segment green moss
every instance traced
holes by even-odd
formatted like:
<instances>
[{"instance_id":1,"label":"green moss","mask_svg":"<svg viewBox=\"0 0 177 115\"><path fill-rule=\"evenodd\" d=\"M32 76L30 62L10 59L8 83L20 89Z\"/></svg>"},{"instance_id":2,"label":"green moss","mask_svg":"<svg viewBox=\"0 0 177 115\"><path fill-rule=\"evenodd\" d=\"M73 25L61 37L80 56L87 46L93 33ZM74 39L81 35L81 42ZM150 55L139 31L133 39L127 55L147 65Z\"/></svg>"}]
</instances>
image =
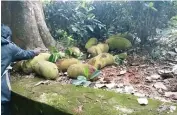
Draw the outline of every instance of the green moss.
<instances>
[{"instance_id":1,"label":"green moss","mask_svg":"<svg viewBox=\"0 0 177 115\"><path fill-rule=\"evenodd\" d=\"M139 105L137 101L137 97L131 95L125 94L121 94L109 91L102 90L98 89L86 88L82 87L78 87L71 85L62 85L58 83L46 85L41 85L34 87L34 83L35 85L41 79L20 79L22 80L15 81L12 85L13 91L28 98L41 103L43 105L34 104L33 107L32 105L28 105L24 103L22 103L18 102L23 100L13 100L13 105L14 103L15 107L19 109L18 111L28 111L31 109L35 108L35 112L32 110L33 114L34 115L38 115L34 112L38 113L41 112L45 115L52 115L56 114L53 109L49 108L52 107L60 111L68 112L72 114L79 114L74 111L74 110L78 108L79 106L83 106L82 109L81 114L84 115L106 115L111 114L109 115L129 114L125 112L124 113L121 109L117 109L117 107L127 109L132 111L131 115L143 115L141 114L148 115L164 115L168 114L165 112L159 113L157 112L157 108L162 104L162 102L154 100L149 99L149 103L147 106L143 106ZM24 106L32 106L32 107L23 108L19 108L23 105ZM168 115L173 115L177 114L177 110L173 113L172 113ZM12 112L17 113L16 109L12 109L15 110ZM17 115L21 115L23 114L19 114ZM47 112L50 111L50 113Z\"/></svg>"},{"instance_id":2,"label":"green moss","mask_svg":"<svg viewBox=\"0 0 177 115\"><path fill-rule=\"evenodd\" d=\"M96 45L98 41L97 40L96 38L90 38L86 44L85 47L87 49L94 45Z\"/></svg>"},{"instance_id":3,"label":"green moss","mask_svg":"<svg viewBox=\"0 0 177 115\"><path fill-rule=\"evenodd\" d=\"M124 50L129 48L133 45L131 43L128 39L121 37L118 36L120 35L112 35L114 36L110 36L106 41L106 43L108 43L110 49L114 50L115 49L120 50Z\"/></svg>"}]
</instances>

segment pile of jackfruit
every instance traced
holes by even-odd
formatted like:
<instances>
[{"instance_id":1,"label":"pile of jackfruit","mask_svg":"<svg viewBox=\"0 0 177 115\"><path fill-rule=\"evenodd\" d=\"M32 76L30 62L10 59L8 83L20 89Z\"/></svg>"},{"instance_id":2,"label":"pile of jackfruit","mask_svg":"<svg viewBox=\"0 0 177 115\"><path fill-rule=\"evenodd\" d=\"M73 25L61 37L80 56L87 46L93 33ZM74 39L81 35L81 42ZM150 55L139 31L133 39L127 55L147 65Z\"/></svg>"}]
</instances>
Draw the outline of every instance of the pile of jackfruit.
<instances>
[{"instance_id":1,"label":"pile of jackfruit","mask_svg":"<svg viewBox=\"0 0 177 115\"><path fill-rule=\"evenodd\" d=\"M89 80L92 74L97 70L99 70L105 67L105 66L112 65L115 63L115 56L107 52L111 50L115 49L119 50L126 49L131 47L131 42L127 39L123 37L121 36L123 35L115 35L111 36L103 43L98 42L96 38L93 38L89 39L85 46L85 48L89 54L93 57L89 59L87 63L83 63L82 60L77 59L77 58L81 53L79 48L75 47L70 48L73 57L64 57L59 59L58 58L56 62L50 62L49 59L51 55L50 53L42 53L32 59L18 62L12 68L16 71L21 71L27 74L34 73L35 73L46 79L49 79L54 80L58 78L60 72L67 72L68 76L72 78L76 78L81 75L85 76L88 80ZM127 54L123 53L124 54L119 54L120 58L126 58ZM85 74L85 70L87 69L88 71L86 76Z\"/></svg>"}]
</instances>

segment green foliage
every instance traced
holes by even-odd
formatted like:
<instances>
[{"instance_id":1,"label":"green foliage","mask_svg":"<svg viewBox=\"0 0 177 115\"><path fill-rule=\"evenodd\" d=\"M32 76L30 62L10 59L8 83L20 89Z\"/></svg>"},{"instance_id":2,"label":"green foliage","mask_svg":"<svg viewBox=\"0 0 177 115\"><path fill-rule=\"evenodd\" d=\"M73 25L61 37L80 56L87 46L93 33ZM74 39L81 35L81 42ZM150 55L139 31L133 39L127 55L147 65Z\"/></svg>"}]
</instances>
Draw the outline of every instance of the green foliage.
<instances>
[{"instance_id":1,"label":"green foliage","mask_svg":"<svg viewBox=\"0 0 177 115\"><path fill-rule=\"evenodd\" d=\"M89 69L90 68L86 67L84 69L84 74L86 77L87 79L89 75Z\"/></svg>"},{"instance_id":2,"label":"green foliage","mask_svg":"<svg viewBox=\"0 0 177 115\"><path fill-rule=\"evenodd\" d=\"M91 76L90 79L93 79L97 77L101 74L101 71L100 70L96 70Z\"/></svg>"},{"instance_id":3,"label":"green foliage","mask_svg":"<svg viewBox=\"0 0 177 115\"><path fill-rule=\"evenodd\" d=\"M52 53L50 57L49 58L49 62L51 62L55 63L57 60L62 58L65 57L65 53L61 52L56 52L58 53Z\"/></svg>"},{"instance_id":4,"label":"green foliage","mask_svg":"<svg viewBox=\"0 0 177 115\"><path fill-rule=\"evenodd\" d=\"M50 61L48 62L53 62L54 64L57 60L62 58L65 57L65 53L61 52L60 50L60 52L55 48L57 47L50 47L49 50L51 54L51 55L48 60Z\"/></svg>"},{"instance_id":5,"label":"green foliage","mask_svg":"<svg viewBox=\"0 0 177 115\"><path fill-rule=\"evenodd\" d=\"M92 83L89 81L87 81L86 77L83 76L79 76L78 75L77 80L73 80L72 83L73 84L77 86L82 85L86 87L90 85Z\"/></svg>"},{"instance_id":6,"label":"green foliage","mask_svg":"<svg viewBox=\"0 0 177 115\"><path fill-rule=\"evenodd\" d=\"M91 3L83 1L71 1L67 2L59 1L51 1L50 4L45 4L44 11L44 12L46 16L46 21L49 27L54 38L57 39L59 36L58 30L61 28L74 38L78 43L84 40L86 42L88 38L93 36L92 34L94 33L94 29L98 27L99 29L104 28L104 26L100 21L96 19L94 14L91 12L95 9L94 8L91 4ZM61 7L58 7L59 6Z\"/></svg>"},{"instance_id":7,"label":"green foliage","mask_svg":"<svg viewBox=\"0 0 177 115\"><path fill-rule=\"evenodd\" d=\"M96 38L90 38L87 42L85 46L86 49L90 48L91 46L96 45L98 41L97 40Z\"/></svg>"},{"instance_id":8,"label":"green foliage","mask_svg":"<svg viewBox=\"0 0 177 115\"><path fill-rule=\"evenodd\" d=\"M91 83L91 82L87 80L89 73L89 69L88 68L84 68L84 76L79 76L78 75L77 80L72 80L72 84L77 85L75 86L83 85L85 87L89 86ZM92 80L100 75L101 71L99 70L97 70L91 75L90 80Z\"/></svg>"},{"instance_id":9,"label":"green foliage","mask_svg":"<svg viewBox=\"0 0 177 115\"><path fill-rule=\"evenodd\" d=\"M167 26L169 21L171 17L177 15L177 1L100 1L94 1L90 2L84 1L51 1L45 3L44 10L46 21L52 35L56 39L69 41L67 45L68 45L75 40L77 40L77 43L82 45L90 38L95 37L100 41L104 41L108 36L119 33L123 33L127 32L134 35L132 44L137 40L137 38L141 40L141 45L149 44L151 38L153 38L156 34L156 28L163 28Z\"/></svg>"}]
</instances>

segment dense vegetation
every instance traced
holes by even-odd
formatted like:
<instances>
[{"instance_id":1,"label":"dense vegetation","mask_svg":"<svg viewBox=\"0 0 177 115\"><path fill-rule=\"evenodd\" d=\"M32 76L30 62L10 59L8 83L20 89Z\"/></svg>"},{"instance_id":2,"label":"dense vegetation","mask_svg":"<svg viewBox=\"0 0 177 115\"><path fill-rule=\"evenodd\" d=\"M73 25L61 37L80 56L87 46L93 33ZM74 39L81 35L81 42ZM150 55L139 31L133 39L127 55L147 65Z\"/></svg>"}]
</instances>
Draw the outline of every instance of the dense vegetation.
<instances>
[{"instance_id":1,"label":"dense vegetation","mask_svg":"<svg viewBox=\"0 0 177 115\"><path fill-rule=\"evenodd\" d=\"M44 8L45 15L46 17L46 21L51 32L53 37L58 40L66 41L66 45L70 45L71 41L77 40L77 43L81 43L86 42L89 38L94 37L100 40L104 40L112 34L118 33L122 33L126 32L130 33L135 37L130 39L134 45L138 39L141 45L145 45L151 43L152 38L156 35L156 28L164 28L168 26L168 22L173 16L177 15L177 2L173 1L156 1L152 2L138 1L106 1L102 2L96 1L87 2L83 1L51 1L45 3Z\"/></svg>"}]
</instances>

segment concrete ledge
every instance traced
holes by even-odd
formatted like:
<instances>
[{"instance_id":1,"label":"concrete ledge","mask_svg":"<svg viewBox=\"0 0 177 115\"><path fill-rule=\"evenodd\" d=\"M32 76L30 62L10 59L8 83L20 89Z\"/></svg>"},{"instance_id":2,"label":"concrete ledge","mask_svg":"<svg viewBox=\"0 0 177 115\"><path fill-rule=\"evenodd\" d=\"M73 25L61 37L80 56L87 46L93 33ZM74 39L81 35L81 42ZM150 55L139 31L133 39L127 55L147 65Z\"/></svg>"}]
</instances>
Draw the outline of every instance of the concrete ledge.
<instances>
[{"instance_id":1,"label":"concrete ledge","mask_svg":"<svg viewBox=\"0 0 177 115\"><path fill-rule=\"evenodd\" d=\"M155 100L148 99L149 103L147 106L143 106L139 105L137 101L137 97L130 95L124 94L120 94L113 92L103 90L95 89L90 88L78 87L71 85L62 85L58 83L53 83L48 85L44 85L34 86L35 84L41 80L42 79L36 78L22 78L24 79L19 79L12 82L12 87L13 91L12 100L13 115L67 115L71 114L80 115L121 115L125 114L138 115L158 115L158 114L162 115L166 115L168 111L164 111L160 113L157 110L160 105L162 105L162 102ZM170 115L176 115L177 111L167 114ZM173 103L167 103L165 104L172 105L177 105Z\"/></svg>"}]
</instances>

